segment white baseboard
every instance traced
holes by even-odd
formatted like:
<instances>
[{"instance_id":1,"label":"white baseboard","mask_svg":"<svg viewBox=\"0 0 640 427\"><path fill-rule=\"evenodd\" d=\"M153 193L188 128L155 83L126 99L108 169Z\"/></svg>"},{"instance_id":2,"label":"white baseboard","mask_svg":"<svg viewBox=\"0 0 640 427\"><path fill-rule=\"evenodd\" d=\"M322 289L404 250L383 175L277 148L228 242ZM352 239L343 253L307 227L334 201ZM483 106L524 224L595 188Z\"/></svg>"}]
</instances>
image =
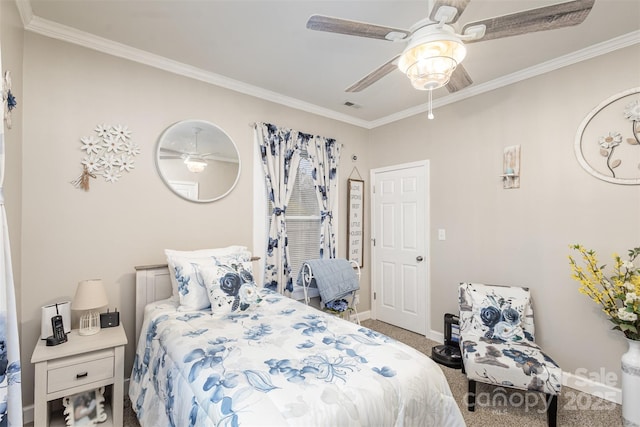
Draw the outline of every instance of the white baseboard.
<instances>
[{"instance_id":1,"label":"white baseboard","mask_svg":"<svg viewBox=\"0 0 640 427\"><path fill-rule=\"evenodd\" d=\"M565 386L614 403L621 404L621 389L581 376L567 372L563 372L563 386ZM439 343L444 343L444 334L433 330L431 329L425 337ZM573 402L577 405L583 404L585 402Z\"/></svg>"},{"instance_id":2,"label":"white baseboard","mask_svg":"<svg viewBox=\"0 0 640 427\"><path fill-rule=\"evenodd\" d=\"M621 404L622 400L621 392L620 388L615 387L580 376L567 372L563 372L563 385L588 394L614 403ZM581 405L581 402L573 402L577 405Z\"/></svg>"},{"instance_id":3,"label":"white baseboard","mask_svg":"<svg viewBox=\"0 0 640 427\"><path fill-rule=\"evenodd\" d=\"M444 334L433 330L430 330L426 336L426 338L433 340L440 344L444 343Z\"/></svg>"},{"instance_id":4,"label":"white baseboard","mask_svg":"<svg viewBox=\"0 0 640 427\"><path fill-rule=\"evenodd\" d=\"M371 313L368 309L368 311L360 312L358 312L358 319L361 321L367 320L371 319ZM354 316L352 316L351 321L355 320Z\"/></svg>"},{"instance_id":5,"label":"white baseboard","mask_svg":"<svg viewBox=\"0 0 640 427\"><path fill-rule=\"evenodd\" d=\"M563 386L565 386L617 404L621 404L621 389L580 376L567 372L563 372ZM25 424L32 423L34 419L33 409L33 405L23 407L23 421ZM426 338L430 339L439 343L444 343L444 334L437 331L432 330L427 333ZM360 321L371 319L371 311L358 312L358 317ZM129 380L127 377L124 382L124 394L128 396ZM583 402L573 402L577 405L583 404Z\"/></svg>"},{"instance_id":6,"label":"white baseboard","mask_svg":"<svg viewBox=\"0 0 640 427\"><path fill-rule=\"evenodd\" d=\"M35 422L34 421L34 406L33 404L28 406L23 407L23 424L27 424Z\"/></svg>"},{"instance_id":7,"label":"white baseboard","mask_svg":"<svg viewBox=\"0 0 640 427\"><path fill-rule=\"evenodd\" d=\"M601 399L621 405L621 389L568 372L563 372L563 385L573 389ZM424 337L440 344L444 343L444 334L434 330L429 330ZM358 313L358 317L360 321L371 319L371 310ZM575 401L574 399L574 404L578 407L583 406L585 402ZM351 315L351 320L355 321L355 316ZM569 404L571 404L571 396L568 396ZM563 393L567 393L565 390Z\"/></svg>"},{"instance_id":8,"label":"white baseboard","mask_svg":"<svg viewBox=\"0 0 640 427\"><path fill-rule=\"evenodd\" d=\"M32 404L33 405L24 406L23 409L23 424L27 424L35 422L34 421L34 405ZM129 383L130 379L129 378L125 378L124 383L124 396L128 396Z\"/></svg>"}]
</instances>

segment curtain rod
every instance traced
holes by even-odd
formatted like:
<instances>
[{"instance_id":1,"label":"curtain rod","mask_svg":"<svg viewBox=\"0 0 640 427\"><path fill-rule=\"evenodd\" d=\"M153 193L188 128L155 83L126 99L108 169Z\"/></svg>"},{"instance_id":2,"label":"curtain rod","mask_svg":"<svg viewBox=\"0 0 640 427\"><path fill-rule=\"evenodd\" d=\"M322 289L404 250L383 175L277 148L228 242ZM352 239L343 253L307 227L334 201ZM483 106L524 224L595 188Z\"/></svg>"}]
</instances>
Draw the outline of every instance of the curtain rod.
<instances>
[{"instance_id":1,"label":"curtain rod","mask_svg":"<svg viewBox=\"0 0 640 427\"><path fill-rule=\"evenodd\" d=\"M257 122L251 122L247 125L251 128L256 129L256 128L259 123ZM314 136L320 136L326 138L328 138L321 135L314 135L313 133L298 131L297 129L296 131L301 133L310 134ZM344 144L340 143L340 147L344 147ZM328 139L333 139L337 141L337 139L335 138L330 138ZM293 130L295 129L291 129L289 130Z\"/></svg>"}]
</instances>

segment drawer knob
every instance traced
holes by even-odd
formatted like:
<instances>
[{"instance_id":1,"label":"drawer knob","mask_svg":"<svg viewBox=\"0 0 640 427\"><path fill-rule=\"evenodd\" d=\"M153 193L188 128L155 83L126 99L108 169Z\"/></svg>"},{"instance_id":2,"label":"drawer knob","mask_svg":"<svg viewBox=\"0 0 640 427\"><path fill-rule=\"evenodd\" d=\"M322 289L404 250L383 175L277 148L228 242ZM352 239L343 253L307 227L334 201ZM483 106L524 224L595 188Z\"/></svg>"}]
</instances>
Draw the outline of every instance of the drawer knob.
<instances>
[{"instance_id":1,"label":"drawer knob","mask_svg":"<svg viewBox=\"0 0 640 427\"><path fill-rule=\"evenodd\" d=\"M76 375L76 379L80 379L88 376L88 373L86 372L82 372L84 373L80 373Z\"/></svg>"}]
</instances>

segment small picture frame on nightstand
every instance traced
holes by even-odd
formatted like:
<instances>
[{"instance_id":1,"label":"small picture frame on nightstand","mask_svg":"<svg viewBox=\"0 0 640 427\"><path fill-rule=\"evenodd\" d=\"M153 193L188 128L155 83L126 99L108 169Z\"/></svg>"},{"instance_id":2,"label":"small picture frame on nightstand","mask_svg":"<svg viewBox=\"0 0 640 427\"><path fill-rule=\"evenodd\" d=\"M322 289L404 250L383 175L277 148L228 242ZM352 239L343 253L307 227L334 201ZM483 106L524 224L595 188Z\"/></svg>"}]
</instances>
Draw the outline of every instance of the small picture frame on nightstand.
<instances>
[{"instance_id":1,"label":"small picture frame on nightstand","mask_svg":"<svg viewBox=\"0 0 640 427\"><path fill-rule=\"evenodd\" d=\"M63 398L64 412L66 419L66 426L72 427L81 426L89 426L106 421L107 415L104 410L104 392L105 388L103 387L97 389L84 392Z\"/></svg>"}]
</instances>

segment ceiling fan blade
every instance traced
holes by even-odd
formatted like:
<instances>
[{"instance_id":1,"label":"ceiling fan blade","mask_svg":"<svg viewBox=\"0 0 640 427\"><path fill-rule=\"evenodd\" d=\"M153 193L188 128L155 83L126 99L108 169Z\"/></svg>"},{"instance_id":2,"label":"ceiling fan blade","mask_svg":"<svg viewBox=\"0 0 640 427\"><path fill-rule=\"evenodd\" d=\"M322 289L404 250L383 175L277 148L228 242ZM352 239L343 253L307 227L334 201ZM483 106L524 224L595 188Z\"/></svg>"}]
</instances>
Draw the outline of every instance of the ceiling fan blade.
<instances>
[{"instance_id":1,"label":"ceiling fan blade","mask_svg":"<svg viewBox=\"0 0 640 427\"><path fill-rule=\"evenodd\" d=\"M345 92L359 92L363 90L379 80L397 68L396 62L400 55L396 55L396 56L367 75L352 85L345 89Z\"/></svg>"},{"instance_id":2,"label":"ceiling fan blade","mask_svg":"<svg viewBox=\"0 0 640 427\"><path fill-rule=\"evenodd\" d=\"M556 29L579 24L584 21L594 5L595 0L576 0L533 9L474 22L466 24L463 28L462 33L465 34L466 30L471 27L482 25L486 26L485 34L482 38L466 41L469 43L507 37L529 33Z\"/></svg>"},{"instance_id":3,"label":"ceiling fan blade","mask_svg":"<svg viewBox=\"0 0 640 427\"><path fill-rule=\"evenodd\" d=\"M455 8L457 12L453 18L445 23L450 24L455 23L459 18L466 8L470 1L471 0L436 0L432 8L431 13L429 19L434 22L439 22L437 15L439 8L443 6L447 6Z\"/></svg>"},{"instance_id":4,"label":"ceiling fan blade","mask_svg":"<svg viewBox=\"0 0 640 427\"><path fill-rule=\"evenodd\" d=\"M182 156L174 156L166 155L162 155L158 158L163 159L182 159Z\"/></svg>"},{"instance_id":5,"label":"ceiling fan blade","mask_svg":"<svg viewBox=\"0 0 640 427\"><path fill-rule=\"evenodd\" d=\"M465 69L462 64L458 64L451 77L449 81L445 86L450 93L456 92L472 84L473 82Z\"/></svg>"},{"instance_id":6,"label":"ceiling fan blade","mask_svg":"<svg viewBox=\"0 0 640 427\"><path fill-rule=\"evenodd\" d=\"M161 147L160 150L161 152L170 153L177 155L179 155L188 154L182 152L167 148Z\"/></svg>"},{"instance_id":7,"label":"ceiling fan blade","mask_svg":"<svg viewBox=\"0 0 640 427\"><path fill-rule=\"evenodd\" d=\"M349 20L320 15L312 15L309 19L306 25L307 29L314 30L370 38L393 41L405 39L410 35L410 31Z\"/></svg>"}]
</instances>

